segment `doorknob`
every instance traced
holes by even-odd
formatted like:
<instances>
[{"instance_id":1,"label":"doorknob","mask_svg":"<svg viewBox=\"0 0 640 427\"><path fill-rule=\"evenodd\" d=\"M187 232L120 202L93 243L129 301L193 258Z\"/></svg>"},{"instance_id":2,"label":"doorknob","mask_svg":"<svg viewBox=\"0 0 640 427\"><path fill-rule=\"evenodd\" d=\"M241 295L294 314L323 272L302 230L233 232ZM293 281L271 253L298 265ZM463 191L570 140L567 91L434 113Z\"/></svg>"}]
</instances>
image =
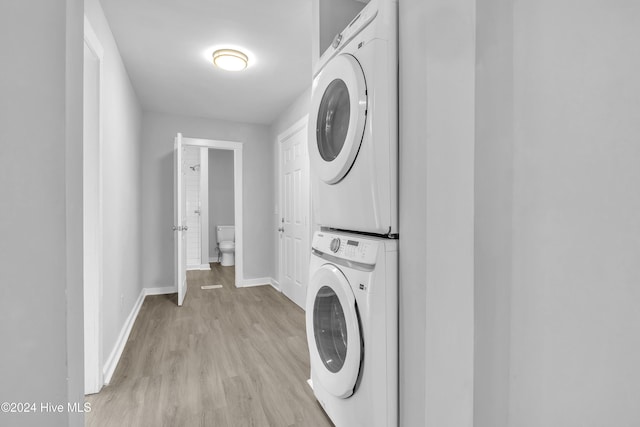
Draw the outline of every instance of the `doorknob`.
<instances>
[{"instance_id":1,"label":"doorknob","mask_svg":"<svg viewBox=\"0 0 640 427\"><path fill-rule=\"evenodd\" d=\"M279 233L280 232L284 232L285 231L284 227L280 227L282 228L278 228Z\"/></svg>"}]
</instances>

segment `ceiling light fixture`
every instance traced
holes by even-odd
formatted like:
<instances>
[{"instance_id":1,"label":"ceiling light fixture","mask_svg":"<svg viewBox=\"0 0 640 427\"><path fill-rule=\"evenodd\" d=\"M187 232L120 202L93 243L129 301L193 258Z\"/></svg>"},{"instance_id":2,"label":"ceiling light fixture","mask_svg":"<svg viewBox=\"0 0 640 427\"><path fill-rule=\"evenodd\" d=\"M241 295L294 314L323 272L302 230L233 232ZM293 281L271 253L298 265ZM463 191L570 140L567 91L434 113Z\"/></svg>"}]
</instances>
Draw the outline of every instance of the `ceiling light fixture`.
<instances>
[{"instance_id":1,"label":"ceiling light fixture","mask_svg":"<svg viewBox=\"0 0 640 427\"><path fill-rule=\"evenodd\" d=\"M248 61L247 55L237 50L233 49L221 49L214 51L212 56L214 65L225 70L232 71L239 71L243 70L247 67Z\"/></svg>"}]
</instances>

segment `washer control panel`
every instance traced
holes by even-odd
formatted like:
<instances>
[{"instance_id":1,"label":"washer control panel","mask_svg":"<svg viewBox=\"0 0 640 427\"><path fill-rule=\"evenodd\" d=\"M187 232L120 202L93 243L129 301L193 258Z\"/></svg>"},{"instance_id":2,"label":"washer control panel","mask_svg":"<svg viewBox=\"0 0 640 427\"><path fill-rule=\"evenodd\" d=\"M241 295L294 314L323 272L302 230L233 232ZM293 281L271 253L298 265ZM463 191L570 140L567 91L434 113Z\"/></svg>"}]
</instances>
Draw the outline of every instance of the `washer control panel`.
<instances>
[{"instance_id":1,"label":"washer control panel","mask_svg":"<svg viewBox=\"0 0 640 427\"><path fill-rule=\"evenodd\" d=\"M338 234L330 232L321 231L314 234L312 246L315 249L326 254L334 256L338 258L369 265L375 265L377 256L378 243L356 235Z\"/></svg>"}]
</instances>

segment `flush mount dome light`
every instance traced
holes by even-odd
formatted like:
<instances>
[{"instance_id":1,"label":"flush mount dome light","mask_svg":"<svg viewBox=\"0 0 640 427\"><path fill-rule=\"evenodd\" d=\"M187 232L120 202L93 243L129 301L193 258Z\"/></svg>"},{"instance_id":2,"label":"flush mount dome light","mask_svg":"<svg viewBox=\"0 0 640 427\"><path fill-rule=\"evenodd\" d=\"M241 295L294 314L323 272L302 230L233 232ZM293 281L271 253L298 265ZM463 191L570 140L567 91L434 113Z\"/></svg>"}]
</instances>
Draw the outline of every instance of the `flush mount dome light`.
<instances>
[{"instance_id":1,"label":"flush mount dome light","mask_svg":"<svg viewBox=\"0 0 640 427\"><path fill-rule=\"evenodd\" d=\"M231 49L220 49L213 52L213 62L216 66L225 70L232 71L239 71L243 70L247 67L248 61L247 55L237 50Z\"/></svg>"}]
</instances>

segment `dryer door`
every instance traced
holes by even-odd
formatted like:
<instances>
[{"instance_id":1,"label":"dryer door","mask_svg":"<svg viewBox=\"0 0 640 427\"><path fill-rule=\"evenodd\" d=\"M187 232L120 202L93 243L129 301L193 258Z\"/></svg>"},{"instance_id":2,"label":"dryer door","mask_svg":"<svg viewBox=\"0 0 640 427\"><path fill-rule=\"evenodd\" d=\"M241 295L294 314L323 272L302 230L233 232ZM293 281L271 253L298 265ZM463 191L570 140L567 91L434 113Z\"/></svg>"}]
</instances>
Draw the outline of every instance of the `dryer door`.
<instances>
[{"instance_id":1,"label":"dryer door","mask_svg":"<svg viewBox=\"0 0 640 427\"><path fill-rule=\"evenodd\" d=\"M341 54L332 59L314 80L309 121L309 154L313 171L321 179L328 184L334 184L343 179L350 169L355 160L363 138L367 109L367 91L364 74L358 61L350 54Z\"/></svg>"},{"instance_id":2,"label":"dryer door","mask_svg":"<svg viewBox=\"0 0 640 427\"><path fill-rule=\"evenodd\" d=\"M308 290L306 309L306 320L307 336L310 353L311 369L327 391L339 398L346 398L352 395L358 378L362 355L362 346L360 326L358 319L355 297L345 276L337 267L331 264L324 264L311 278Z\"/></svg>"}]
</instances>

